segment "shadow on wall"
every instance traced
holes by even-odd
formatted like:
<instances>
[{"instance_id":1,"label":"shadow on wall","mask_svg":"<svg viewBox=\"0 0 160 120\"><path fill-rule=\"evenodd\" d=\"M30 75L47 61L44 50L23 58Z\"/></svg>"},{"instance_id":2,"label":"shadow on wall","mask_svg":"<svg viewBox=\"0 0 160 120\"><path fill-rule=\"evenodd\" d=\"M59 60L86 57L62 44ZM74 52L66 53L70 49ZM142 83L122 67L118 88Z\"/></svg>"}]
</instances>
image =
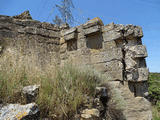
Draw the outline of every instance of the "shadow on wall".
<instances>
[{"instance_id":1,"label":"shadow on wall","mask_svg":"<svg viewBox=\"0 0 160 120\"><path fill-rule=\"evenodd\" d=\"M95 34L94 34L90 36L87 36L86 40L87 38L86 42L86 46L91 49L101 49L102 47L103 38L101 34L99 33Z\"/></svg>"}]
</instances>

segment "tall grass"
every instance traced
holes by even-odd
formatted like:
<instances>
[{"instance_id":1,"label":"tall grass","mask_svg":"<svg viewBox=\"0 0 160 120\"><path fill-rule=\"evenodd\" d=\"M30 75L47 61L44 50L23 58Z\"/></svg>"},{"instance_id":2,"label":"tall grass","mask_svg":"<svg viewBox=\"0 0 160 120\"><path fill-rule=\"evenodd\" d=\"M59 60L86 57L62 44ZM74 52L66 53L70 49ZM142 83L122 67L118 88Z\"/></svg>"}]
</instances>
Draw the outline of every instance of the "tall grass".
<instances>
[{"instance_id":1,"label":"tall grass","mask_svg":"<svg viewBox=\"0 0 160 120\"><path fill-rule=\"evenodd\" d=\"M153 120L160 120L160 114L156 106L152 106L152 108Z\"/></svg>"},{"instance_id":2,"label":"tall grass","mask_svg":"<svg viewBox=\"0 0 160 120\"><path fill-rule=\"evenodd\" d=\"M84 100L88 98L85 96L93 96L96 87L100 81L101 77L94 72L95 71L90 70L90 68L82 67L75 66L71 64L66 65L62 67L58 67L54 65L46 65L47 67L46 68L42 70L36 66L35 60L33 55L33 58L28 58L28 56L22 56L20 57L24 59L18 59L17 61L17 58L11 55L4 55L6 56L1 56L0 63L1 61L0 72L0 101L4 103L19 103L17 102L23 103L23 99L20 93L23 87L29 85L40 84L40 88L39 95L37 98L36 102L39 106L41 112L41 116L44 117L48 117L57 119L60 118L62 119L71 118L74 113L75 115L78 111L78 108L82 106ZM30 59L34 60L31 62L32 61L27 62Z\"/></svg>"},{"instance_id":3,"label":"tall grass","mask_svg":"<svg viewBox=\"0 0 160 120\"><path fill-rule=\"evenodd\" d=\"M75 66L69 65L68 65L56 70L56 72L53 78L48 79L49 77L50 76L45 76L43 80L42 78L41 85L40 94L38 99L37 102L42 110L46 112L42 114L45 115L49 114L49 116L61 118L70 118L72 114L78 112L78 108L82 105L86 98L86 96L93 96L95 88L97 84L99 79L94 73L89 70L85 69L86 70L79 69L81 68L77 69ZM45 100L45 104L43 104L44 102Z\"/></svg>"}]
</instances>

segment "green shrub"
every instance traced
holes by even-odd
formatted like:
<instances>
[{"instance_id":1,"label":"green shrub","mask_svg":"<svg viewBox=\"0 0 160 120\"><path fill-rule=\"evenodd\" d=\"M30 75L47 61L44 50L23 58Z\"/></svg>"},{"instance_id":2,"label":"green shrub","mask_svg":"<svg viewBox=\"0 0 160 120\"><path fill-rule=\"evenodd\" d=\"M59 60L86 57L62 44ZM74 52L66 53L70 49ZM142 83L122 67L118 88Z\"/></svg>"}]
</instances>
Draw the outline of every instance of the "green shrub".
<instances>
[{"instance_id":1,"label":"green shrub","mask_svg":"<svg viewBox=\"0 0 160 120\"><path fill-rule=\"evenodd\" d=\"M153 104L153 111L152 109L153 113L153 120L160 120L160 73L150 73L149 78L149 83L148 81L149 85L149 91L150 99Z\"/></svg>"},{"instance_id":2,"label":"green shrub","mask_svg":"<svg viewBox=\"0 0 160 120\"><path fill-rule=\"evenodd\" d=\"M149 93L152 100L156 102L159 101L160 101L160 73L150 73L149 78Z\"/></svg>"}]
</instances>

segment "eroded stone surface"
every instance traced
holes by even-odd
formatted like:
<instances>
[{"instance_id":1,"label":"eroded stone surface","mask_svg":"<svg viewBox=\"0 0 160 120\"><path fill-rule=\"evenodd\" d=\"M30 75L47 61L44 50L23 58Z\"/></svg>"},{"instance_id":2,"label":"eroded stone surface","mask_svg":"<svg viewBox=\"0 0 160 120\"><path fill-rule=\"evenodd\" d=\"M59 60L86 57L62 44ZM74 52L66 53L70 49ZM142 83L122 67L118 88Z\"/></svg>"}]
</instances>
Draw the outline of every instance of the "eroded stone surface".
<instances>
[{"instance_id":1,"label":"eroded stone surface","mask_svg":"<svg viewBox=\"0 0 160 120\"><path fill-rule=\"evenodd\" d=\"M25 120L29 119L28 120L30 119L35 120L39 120L39 111L38 107L35 103L32 103L24 105L14 104L9 104L5 106L3 106L0 110L0 119L3 120Z\"/></svg>"},{"instance_id":2,"label":"eroded stone surface","mask_svg":"<svg viewBox=\"0 0 160 120\"><path fill-rule=\"evenodd\" d=\"M27 86L22 89L22 92L25 98L27 103L35 102L35 100L39 92L39 89L40 85L30 85L32 86Z\"/></svg>"}]
</instances>

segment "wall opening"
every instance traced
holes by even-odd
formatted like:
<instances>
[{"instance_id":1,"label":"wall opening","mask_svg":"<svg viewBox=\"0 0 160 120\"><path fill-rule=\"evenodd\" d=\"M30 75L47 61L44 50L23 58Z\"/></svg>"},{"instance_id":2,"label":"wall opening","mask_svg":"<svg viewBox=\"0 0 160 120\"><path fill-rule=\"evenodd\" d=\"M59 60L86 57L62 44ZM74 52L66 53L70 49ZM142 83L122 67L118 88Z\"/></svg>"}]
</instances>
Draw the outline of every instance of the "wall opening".
<instances>
[{"instance_id":1,"label":"wall opening","mask_svg":"<svg viewBox=\"0 0 160 120\"><path fill-rule=\"evenodd\" d=\"M77 50L77 40L75 39L71 39L73 40L68 40L67 43L67 49L68 51L72 51Z\"/></svg>"},{"instance_id":2,"label":"wall opening","mask_svg":"<svg viewBox=\"0 0 160 120\"><path fill-rule=\"evenodd\" d=\"M91 49L101 49L102 47L103 38L101 34L99 33L92 35L86 37L86 46Z\"/></svg>"}]
</instances>

